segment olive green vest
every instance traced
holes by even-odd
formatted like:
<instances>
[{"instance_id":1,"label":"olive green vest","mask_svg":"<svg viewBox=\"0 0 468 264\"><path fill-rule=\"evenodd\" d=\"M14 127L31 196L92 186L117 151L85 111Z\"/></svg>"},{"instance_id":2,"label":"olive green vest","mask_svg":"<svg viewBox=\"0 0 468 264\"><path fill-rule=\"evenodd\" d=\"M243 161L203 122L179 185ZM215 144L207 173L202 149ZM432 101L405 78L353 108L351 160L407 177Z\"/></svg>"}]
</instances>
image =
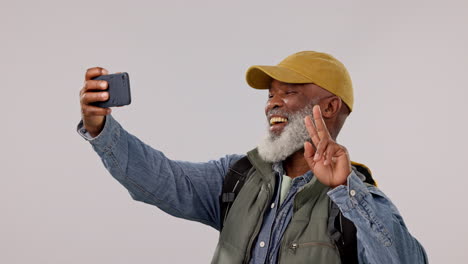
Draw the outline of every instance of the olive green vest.
<instances>
[{"instance_id":1,"label":"olive green vest","mask_svg":"<svg viewBox=\"0 0 468 264\"><path fill-rule=\"evenodd\" d=\"M252 245L260 230L264 214L272 201L276 181L271 163L267 163L260 158L256 149L246 153L253 167L249 172L247 180L235 200L226 218L212 262L218 264L229 264L248 263L251 256ZM339 254L337 249L327 232L328 214L330 201L327 195L328 187L322 184L314 178L307 184L296 195L294 202L293 216L282 238L278 259L278 263L290 264L313 263L341 263Z\"/></svg>"}]
</instances>

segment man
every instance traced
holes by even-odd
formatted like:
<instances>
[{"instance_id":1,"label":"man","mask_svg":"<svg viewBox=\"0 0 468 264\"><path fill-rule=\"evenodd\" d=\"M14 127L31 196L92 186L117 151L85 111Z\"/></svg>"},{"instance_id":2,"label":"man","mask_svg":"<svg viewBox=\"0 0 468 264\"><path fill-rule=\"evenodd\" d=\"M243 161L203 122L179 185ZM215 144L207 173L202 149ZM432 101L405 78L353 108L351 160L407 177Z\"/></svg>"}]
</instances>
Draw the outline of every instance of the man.
<instances>
[{"instance_id":1,"label":"man","mask_svg":"<svg viewBox=\"0 0 468 264\"><path fill-rule=\"evenodd\" d=\"M244 155L228 155L220 159L203 163L195 163L170 160L123 129L119 123L109 114L111 110L90 106L90 102L107 100L107 93L94 91L107 88L107 83L91 79L109 73L103 68L94 68L87 70L84 87L81 91L82 120L78 125L78 132L89 141L111 174L128 189L134 199L155 205L171 215L204 223L222 231L212 263L352 263L354 258L361 263L427 263L427 258L423 248L409 233L396 207L376 186L363 182L364 176L357 168L364 168L351 162L346 148L336 143L336 138L346 118L353 109L353 91L350 77L343 64L330 55L318 52L306 51L291 55L276 66L253 66L247 72L247 83L255 89L268 89L268 99L265 111L269 125L268 135L258 147ZM246 179L226 214L222 216L220 198L224 180L230 169L242 160L247 160ZM351 220L357 231L354 238L358 242L352 254L341 254L330 231L336 219L340 225L347 219ZM334 208L346 218L330 218Z\"/></svg>"}]
</instances>

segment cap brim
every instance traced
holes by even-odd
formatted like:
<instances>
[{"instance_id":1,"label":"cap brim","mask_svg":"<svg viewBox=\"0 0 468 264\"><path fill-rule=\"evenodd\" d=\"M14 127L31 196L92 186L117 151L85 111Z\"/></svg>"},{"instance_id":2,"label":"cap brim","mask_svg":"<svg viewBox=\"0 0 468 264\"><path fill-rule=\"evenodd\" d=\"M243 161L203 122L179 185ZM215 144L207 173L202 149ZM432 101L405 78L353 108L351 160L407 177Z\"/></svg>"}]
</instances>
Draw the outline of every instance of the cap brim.
<instances>
[{"instance_id":1,"label":"cap brim","mask_svg":"<svg viewBox=\"0 0 468 264\"><path fill-rule=\"evenodd\" d=\"M290 69L284 67L278 66L261 66L257 65L255 66L251 66L247 71L246 76L246 80L249 85L254 88L259 89L269 89L272 80L274 79L282 82L289 83L312 83L313 81L306 77Z\"/></svg>"}]
</instances>

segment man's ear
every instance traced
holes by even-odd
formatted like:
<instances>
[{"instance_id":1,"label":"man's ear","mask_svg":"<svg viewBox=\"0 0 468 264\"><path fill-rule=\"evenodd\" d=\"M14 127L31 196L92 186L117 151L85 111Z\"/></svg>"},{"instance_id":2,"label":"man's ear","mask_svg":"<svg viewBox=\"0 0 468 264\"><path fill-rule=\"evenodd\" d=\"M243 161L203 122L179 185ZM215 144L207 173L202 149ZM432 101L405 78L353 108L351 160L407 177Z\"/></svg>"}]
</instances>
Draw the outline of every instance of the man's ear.
<instances>
[{"instance_id":1,"label":"man's ear","mask_svg":"<svg viewBox=\"0 0 468 264\"><path fill-rule=\"evenodd\" d=\"M339 113L343 103L342 102L341 98L337 96L333 96L328 98L324 99L320 105L321 106L322 114L324 118L331 118L335 117Z\"/></svg>"}]
</instances>

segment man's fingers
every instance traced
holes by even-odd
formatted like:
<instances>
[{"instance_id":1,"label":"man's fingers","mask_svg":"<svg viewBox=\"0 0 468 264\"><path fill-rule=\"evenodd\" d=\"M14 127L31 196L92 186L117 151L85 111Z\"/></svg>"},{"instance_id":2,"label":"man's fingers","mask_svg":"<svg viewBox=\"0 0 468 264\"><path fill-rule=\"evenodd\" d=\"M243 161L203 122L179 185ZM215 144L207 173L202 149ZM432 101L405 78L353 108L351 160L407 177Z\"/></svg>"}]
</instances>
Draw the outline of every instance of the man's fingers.
<instances>
[{"instance_id":1,"label":"man's fingers","mask_svg":"<svg viewBox=\"0 0 468 264\"><path fill-rule=\"evenodd\" d=\"M103 90L107 89L108 85L107 81L103 80L86 80L84 84L84 85L83 89L87 91L92 90Z\"/></svg>"},{"instance_id":2,"label":"man's fingers","mask_svg":"<svg viewBox=\"0 0 468 264\"><path fill-rule=\"evenodd\" d=\"M336 147L332 144L330 144L327 149L326 153L324 155L325 161L324 159L324 164L325 166L330 164L332 163L332 159L336 152Z\"/></svg>"},{"instance_id":3,"label":"man's fingers","mask_svg":"<svg viewBox=\"0 0 468 264\"><path fill-rule=\"evenodd\" d=\"M306 116L304 120L306 127L307 130L311 138L314 145L315 146L317 146L319 144L320 140L319 136L310 116Z\"/></svg>"},{"instance_id":4,"label":"man's fingers","mask_svg":"<svg viewBox=\"0 0 468 264\"><path fill-rule=\"evenodd\" d=\"M323 155L327 149L329 141L327 140L322 140L316 145L316 149L314 157L314 161L316 162L320 160L323 156Z\"/></svg>"},{"instance_id":5,"label":"man's fingers","mask_svg":"<svg viewBox=\"0 0 468 264\"><path fill-rule=\"evenodd\" d=\"M346 148L336 143L330 143L332 144L328 144L328 146L324 154L324 165L329 165L333 163L336 159L338 157L344 154L344 155L348 155L347 152Z\"/></svg>"},{"instance_id":6,"label":"man's fingers","mask_svg":"<svg viewBox=\"0 0 468 264\"><path fill-rule=\"evenodd\" d=\"M312 144L309 142L305 142L304 145L304 157L306 160L310 168L313 168L315 165L314 158L313 160L314 150Z\"/></svg>"},{"instance_id":7,"label":"man's fingers","mask_svg":"<svg viewBox=\"0 0 468 264\"><path fill-rule=\"evenodd\" d=\"M111 113L111 109L110 108L106 108L98 107L90 105L83 105L82 108L82 114L85 116L104 116Z\"/></svg>"},{"instance_id":8,"label":"man's fingers","mask_svg":"<svg viewBox=\"0 0 468 264\"><path fill-rule=\"evenodd\" d=\"M92 102L105 101L107 100L109 96L108 92L84 92L81 96L80 100L82 104L87 105Z\"/></svg>"},{"instance_id":9,"label":"man's fingers","mask_svg":"<svg viewBox=\"0 0 468 264\"><path fill-rule=\"evenodd\" d=\"M305 142L304 145L304 157L307 159L312 159L314 154L314 152L312 144L309 142Z\"/></svg>"},{"instance_id":10,"label":"man's fingers","mask_svg":"<svg viewBox=\"0 0 468 264\"><path fill-rule=\"evenodd\" d=\"M320 107L319 105L315 105L313 108L313 113L315 124L317 128L318 135L320 139L329 138L330 138L330 135L322 116L321 112Z\"/></svg>"},{"instance_id":11,"label":"man's fingers","mask_svg":"<svg viewBox=\"0 0 468 264\"><path fill-rule=\"evenodd\" d=\"M105 75L109 74L109 72L105 69L101 67L96 67L92 68L89 68L86 72L85 76L85 80L90 80L98 76Z\"/></svg>"}]
</instances>

